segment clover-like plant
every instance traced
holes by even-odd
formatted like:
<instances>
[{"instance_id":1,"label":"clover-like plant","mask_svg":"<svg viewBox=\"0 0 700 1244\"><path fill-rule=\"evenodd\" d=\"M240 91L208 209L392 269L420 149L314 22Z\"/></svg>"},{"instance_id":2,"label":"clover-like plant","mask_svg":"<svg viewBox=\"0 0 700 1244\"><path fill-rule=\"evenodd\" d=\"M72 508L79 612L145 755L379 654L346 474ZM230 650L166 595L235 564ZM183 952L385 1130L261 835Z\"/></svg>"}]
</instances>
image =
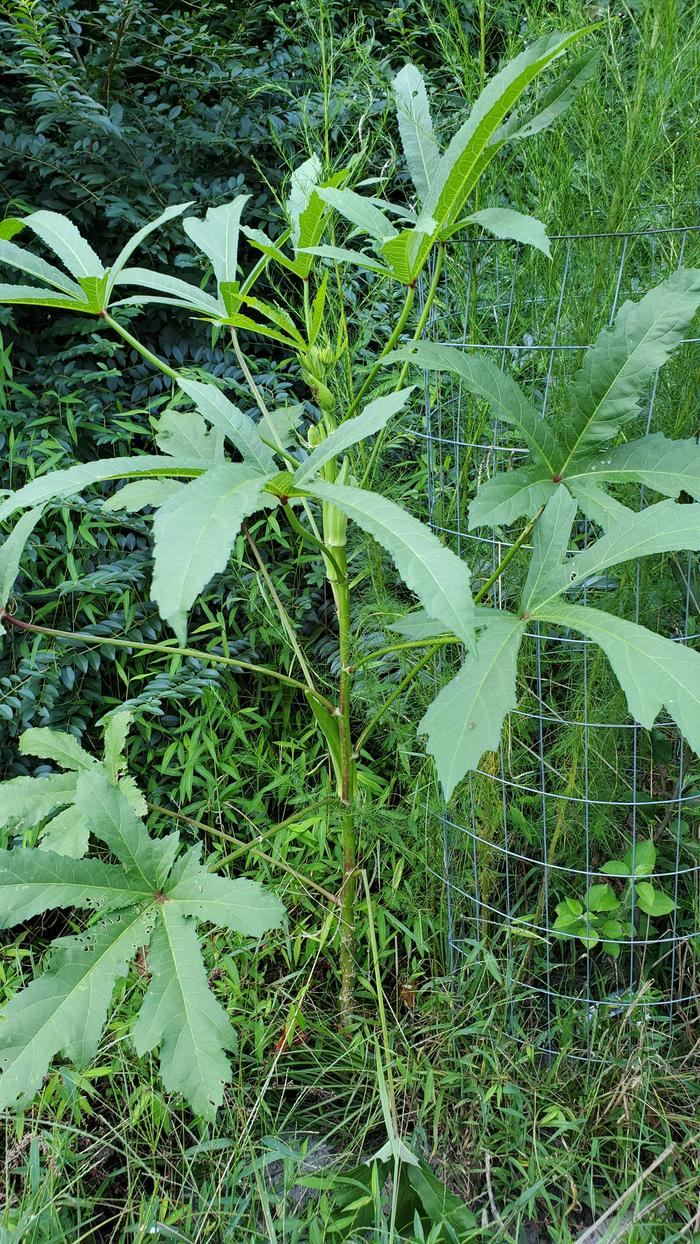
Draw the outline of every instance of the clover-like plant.
<instances>
[{"instance_id":1,"label":"clover-like plant","mask_svg":"<svg viewBox=\"0 0 700 1244\"><path fill-rule=\"evenodd\" d=\"M56 762L65 772L43 777L18 777L0 785L0 824L18 833L46 821L40 846L0 850L0 928L7 929L51 909L83 908L95 912L83 933L57 938L50 951L48 969L6 1003L0 1018L0 1108L26 1106L37 1092L53 1059L61 1051L76 1065L85 1066L94 1058L117 980L125 976L134 957L144 951L150 979L131 1035L139 1056L159 1048L161 1078L166 1089L183 1095L195 1113L212 1119L232 1074L226 1051L235 1050L236 1034L221 1003L210 990L197 932L198 921L255 938L280 925L285 912L279 900L252 880L215 876L200 860L201 848L181 849L177 831L156 839L149 836L142 814L146 807L133 779L123 774L123 748L130 717L123 712L111 716L105 729L105 757L99 761L82 748L72 735L44 728L28 730L21 738L22 752ZM119 862L84 853L91 836Z\"/></svg>"},{"instance_id":2,"label":"clover-like plant","mask_svg":"<svg viewBox=\"0 0 700 1244\"><path fill-rule=\"evenodd\" d=\"M646 918L643 931L644 940L654 933L650 918L668 916L676 907L676 901L649 880L654 871L656 860L656 848L652 839L636 842L622 860L614 859L601 866L600 873L628 883L619 895L608 882L591 884L581 899L569 896L556 905L557 917L552 928L562 936L578 939L588 951L600 943L603 950L614 958L618 958L625 938L628 945L637 935L636 920L640 911Z\"/></svg>"}]
</instances>

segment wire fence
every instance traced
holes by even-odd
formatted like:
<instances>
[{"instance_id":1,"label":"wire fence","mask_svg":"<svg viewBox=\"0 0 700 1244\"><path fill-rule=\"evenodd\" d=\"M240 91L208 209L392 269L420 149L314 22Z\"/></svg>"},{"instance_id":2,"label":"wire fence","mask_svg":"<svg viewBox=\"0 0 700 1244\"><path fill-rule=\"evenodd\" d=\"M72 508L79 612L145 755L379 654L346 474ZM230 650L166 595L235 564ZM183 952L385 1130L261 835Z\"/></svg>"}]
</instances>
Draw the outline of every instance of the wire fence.
<instances>
[{"instance_id":1,"label":"wire fence","mask_svg":"<svg viewBox=\"0 0 700 1244\"><path fill-rule=\"evenodd\" d=\"M570 1050L579 1057L592 1058L598 1030L634 1013L666 1040L676 1019L697 1009L700 991L700 765L670 721L661 718L650 732L630 720L624 698L602 654L590 640L534 625L528 634L520 663L517 709L507 718L499 751L486 754L442 816L451 960L506 949L509 1026L515 1036L553 1052L565 1025ZM513 376L553 426L565 408L566 388L586 349L627 298L636 299L679 267L700 265L700 226L659 227L635 231L554 237L551 260L530 248L480 239L455 247L428 336L469 352L485 351ZM470 530L466 510L481 480L520 464L528 452L511 441L513 431L492 421L483 403L462 389L457 376L426 377L425 446L430 520L435 530L470 563L476 587L490 577L515 537L512 531ZM700 630L700 569L695 554L651 558L606 573L585 584L577 603L597 605L683 643L697 644ZM673 437L698 436L696 404L700 338L692 338L652 382L633 435L660 430ZM586 905L588 886L607 882L627 905L623 929L592 947L555 925L562 902ZM672 911L653 921L639 909L635 887L600 872L605 862L648 851L651 842L656 856L650 881L674 903ZM524 573L517 567L491 588L491 603L500 608L516 602ZM578 545L597 534L593 523L581 518L575 529ZM625 503L642 507L650 498L628 486ZM440 679L452 672L449 661L441 658Z\"/></svg>"}]
</instances>

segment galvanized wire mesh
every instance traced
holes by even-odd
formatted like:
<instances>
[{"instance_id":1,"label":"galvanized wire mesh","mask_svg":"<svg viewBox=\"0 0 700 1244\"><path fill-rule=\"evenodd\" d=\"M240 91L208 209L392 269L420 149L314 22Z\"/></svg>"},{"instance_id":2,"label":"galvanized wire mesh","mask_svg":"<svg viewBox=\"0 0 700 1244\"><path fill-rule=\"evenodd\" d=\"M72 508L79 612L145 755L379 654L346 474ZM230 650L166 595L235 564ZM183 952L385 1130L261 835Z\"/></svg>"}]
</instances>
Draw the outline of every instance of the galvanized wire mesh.
<instances>
[{"instance_id":1,"label":"galvanized wire mesh","mask_svg":"<svg viewBox=\"0 0 700 1244\"><path fill-rule=\"evenodd\" d=\"M670 721L661 719L653 731L642 730L629 718L623 696L598 648L578 635L534 625L525 642L518 681L518 709L507 719L499 752L487 754L444 813L444 870L453 961L499 949L494 965L505 957L510 1029L521 1038L552 1051L566 1026L569 1051L592 1058L595 1032L634 1012L664 1041L674 1020L695 1010L700 997L700 765ZM566 385L586 349L626 298L638 298L678 267L700 264L700 226L555 237L550 260L530 248L479 239L456 247L427 335L470 352L484 351L514 376L553 425L565 407ZM519 464L528 453L453 376L426 376L425 448L431 525L470 563L476 587L493 573L518 531L469 530L467 509L480 480ZM674 912L655 922L632 910L633 932L618 939L618 958L553 929L556 905L567 897L585 900L588 885L609 880L599 874L602 863L651 838L658 849L653 882L675 900ZM682 643L698 644L700 628L700 572L695 554L646 559L588 583L578 600L641 623ZM698 338L693 338L652 382L632 436L657 429L672 437L697 436ZM491 590L492 604L515 604L523 573L521 556ZM597 535L594 524L582 519L575 530L579 541ZM629 489L621 499L641 507L653 498ZM452 669L444 660L437 676L445 679Z\"/></svg>"}]
</instances>

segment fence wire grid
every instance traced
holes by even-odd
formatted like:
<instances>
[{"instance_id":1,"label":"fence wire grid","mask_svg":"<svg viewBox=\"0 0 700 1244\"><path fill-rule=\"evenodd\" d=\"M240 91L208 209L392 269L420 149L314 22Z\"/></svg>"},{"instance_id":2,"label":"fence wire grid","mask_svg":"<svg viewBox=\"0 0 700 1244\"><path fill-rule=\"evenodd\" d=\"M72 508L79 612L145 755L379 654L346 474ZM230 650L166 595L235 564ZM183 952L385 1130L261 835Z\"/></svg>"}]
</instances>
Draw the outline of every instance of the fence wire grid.
<instances>
[{"instance_id":1,"label":"fence wire grid","mask_svg":"<svg viewBox=\"0 0 700 1244\"><path fill-rule=\"evenodd\" d=\"M527 635L519 665L517 709L506 719L499 751L486 754L443 813L444 882L448 901L449 941L453 969L461 956L483 956L492 946L506 952L510 1031L552 1053L565 1025L574 1057L592 1058L596 1031L634 1015L666 1042L678 1017L696 1015L700 994L700 765L670 720L660 718L651 732L635 725L608 664L594 643L570 632L555 633L536 624ZM531 248L486 239L466 240L454 249L425 336L472 353L484 352L513 376L552 425L565 409L565 390L585 351L627 298L637 299L680 266L700 266L700 226L662 226L629 232L564 235L551 238L551 260ZM528 453L453 376L426 375L424 441L432 529L470 563L475 587L489 578L520 530L469 530L466 510L481 480L518 465ZM589 581L577 599L631 619L679 642L697 646L700 639L700 568L696 554L647 558ZM554 930L557 904L568 898L585 902L588 885L615 880L600 874L602 864L652 839L657 855L652 881L675 903L672 914L653 922L632 908L632 931L614 939L617 957L598 946L586 950L576 936ZM652 382L628 437L659 430L673 437L698 436L696 402L700 337L691 337ZM491 588L491 603L501 608L516 602L524 571L516 569ZM650 501L643 488L627 489L625 503L641 507ZM600 533L583 518L575 528L578 544ZM453 669L443 657L436 676L443 682Z\"/></svg>"}]
</instances>

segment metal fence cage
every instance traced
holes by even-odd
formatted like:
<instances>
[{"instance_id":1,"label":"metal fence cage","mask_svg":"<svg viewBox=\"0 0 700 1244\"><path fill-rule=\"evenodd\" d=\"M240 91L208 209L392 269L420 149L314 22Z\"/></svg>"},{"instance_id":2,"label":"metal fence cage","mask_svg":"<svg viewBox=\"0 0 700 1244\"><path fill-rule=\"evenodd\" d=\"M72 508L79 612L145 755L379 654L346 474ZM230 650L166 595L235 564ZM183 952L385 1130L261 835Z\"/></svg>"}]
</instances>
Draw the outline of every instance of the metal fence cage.
<instances>
[{"instance_id":1,"label":"metal fence cage","mask_svg":"<svg viewBox=\"0 0 700 1244\"><path fill-rule=\"evenodd\" d=\"M636 998L646 1025L666 1040L674 1017L697 1012L700 990L700 765L670 721L659 719L653 731L642 730L629 718L625 699L597 645L577 635L533 626L520 653L517 710L507 719L499 752L486 754L444 813L444 868L452 959L496 943L507 948L510 1027L518 1035L551 1050L555 1022L567 1022L572 1051L591 1058L595 1031L628 1013ZM680 266L700 266L700 226L661 227L633 232L563 236L552 239L552 260L528 247L480 239L454 246L427 336L470 352L485 351L527 391L536 407L554 423L582 354L627 298L637 299ZM514 531L468 530L467 508L481 479L517 465L528 452L511 440L512 431L492 421L482 402L462 390L457 376L426 377L425 443L429 516L434 529L470 563L476 585L488 579L512 541ZM658 852L654 880L676 903L672 914L654 922L634 912L635 931L618 938L618 958L595 947L587 953L577 938L553 931L557 904L567 897L584 899L588 885L602 881L600 865L652 837ZM694 554L646 559L610 572L587 586L578 599L638 622L680 642L697 644L700 639L700 575ZM698 338L692 338L654 379L630 436L658 430L672 437L697 436ZM516 561L492 590L492 603L501 607L515 601L524 573ZM627 505L645 505L644 489L612 489ZM593 523L580 520L577 537L597 534ZM438 676L444 680L451 668L444 659Z\"/></svg>"}]
</instances>

